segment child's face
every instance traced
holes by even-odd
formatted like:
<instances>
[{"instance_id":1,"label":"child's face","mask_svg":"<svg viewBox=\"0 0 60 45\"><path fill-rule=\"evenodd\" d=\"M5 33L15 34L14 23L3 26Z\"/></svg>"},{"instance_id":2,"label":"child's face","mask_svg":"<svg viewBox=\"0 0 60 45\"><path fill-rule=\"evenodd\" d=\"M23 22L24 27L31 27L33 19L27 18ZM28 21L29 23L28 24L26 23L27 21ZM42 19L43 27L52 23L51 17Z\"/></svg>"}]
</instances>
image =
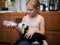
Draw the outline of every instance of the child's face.
<instances>
[{"instance_id":1,"label":"child's face","mask_svg":"<svg viewBox=\"0 0 60 45\"><path fill-rule=\"evenodd\" d=\"M33 7L34 6L28 3L27 6L27 13L28 13L30 17L34 17L36 14L36 9Z\"/></svg>"}]
</instances>

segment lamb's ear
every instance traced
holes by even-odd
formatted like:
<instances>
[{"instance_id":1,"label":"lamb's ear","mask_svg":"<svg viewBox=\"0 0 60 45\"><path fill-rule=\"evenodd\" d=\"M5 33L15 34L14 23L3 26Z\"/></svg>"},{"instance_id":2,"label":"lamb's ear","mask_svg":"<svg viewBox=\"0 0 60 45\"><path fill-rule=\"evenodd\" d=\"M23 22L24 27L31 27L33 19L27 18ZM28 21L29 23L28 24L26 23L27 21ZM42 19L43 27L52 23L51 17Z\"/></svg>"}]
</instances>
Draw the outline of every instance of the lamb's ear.
<instances>
[{"instance_id":1,"label":"lamb's ear","mask_svg":"<svg viewBox=\"0 0 60 45\"><path fill-rule=\"evenodd\" d=\"M25 25L23 22L22 27Z\"/></svg>"}]
</instances>

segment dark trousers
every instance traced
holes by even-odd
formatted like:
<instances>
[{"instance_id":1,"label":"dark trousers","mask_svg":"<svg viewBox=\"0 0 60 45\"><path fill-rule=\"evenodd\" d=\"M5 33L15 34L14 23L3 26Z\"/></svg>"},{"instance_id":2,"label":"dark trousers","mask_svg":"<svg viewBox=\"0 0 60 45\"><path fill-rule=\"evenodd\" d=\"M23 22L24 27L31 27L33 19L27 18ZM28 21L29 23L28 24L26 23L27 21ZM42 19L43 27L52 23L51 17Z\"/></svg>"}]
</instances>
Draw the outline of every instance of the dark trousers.
<instances>
[{"instance_id":1,"label":"dark trousers","mask_svg":"<svg viewBox=\"0 0 60 45\"><path fill-rule=\"evenodd\" d=\"M14 45L42 45L40 44L33 44L27 41L21 41L18 43Z\"/></svg>"},{"instance_id":2,"label":"dark trousers","mask_svg":"<svg viewBox=\"0 0 60 45\"><path fill-rule=\"evenodd\" d=\"M28 38L27 40L26 37L24 37L24 33L18 41L16 41L15 45L21 44L22 41L23 41L23 45L25 45L24 43L26 43L26 45L28 44L28 45L32 45L32 44L34 41L38 41L40 43L40 45L43 45L43 40L46 40L45 36L42 35L37 33L36 33L32 36L32 38L30 39ZM24 42L24 41L26 41Z\"/></svg>"}]
</instances>

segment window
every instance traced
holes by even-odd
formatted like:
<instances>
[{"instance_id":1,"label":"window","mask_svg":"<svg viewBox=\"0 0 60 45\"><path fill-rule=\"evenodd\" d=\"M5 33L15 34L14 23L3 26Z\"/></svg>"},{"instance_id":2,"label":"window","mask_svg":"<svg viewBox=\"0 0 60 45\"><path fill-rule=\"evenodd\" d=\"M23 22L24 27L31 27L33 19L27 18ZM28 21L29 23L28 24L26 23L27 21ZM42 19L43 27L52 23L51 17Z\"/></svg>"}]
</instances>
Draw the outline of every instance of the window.
<instances>
[{"instance_id":1,"label":"window","mask_svg":"<svg viewBox=\"0 0 60 45\"><path fill-rule=\"evenodd\" d=\"M13 11L22 12L26 12L27 11L26 8L26 2L29 0L17 0L11 1L13 0L7 0L5 4L5 6L10 10L8 11ZM60 6L59 7L60 2L59 0L38 0L40 1L40 11L47 11L58 10L58 8L60 11L60 8L59 8ZM54 4L50 4L51 2L52 1L54 2ZM53 7L53 5L54 5L54 6Z\"/></svg>"}]
</instances>

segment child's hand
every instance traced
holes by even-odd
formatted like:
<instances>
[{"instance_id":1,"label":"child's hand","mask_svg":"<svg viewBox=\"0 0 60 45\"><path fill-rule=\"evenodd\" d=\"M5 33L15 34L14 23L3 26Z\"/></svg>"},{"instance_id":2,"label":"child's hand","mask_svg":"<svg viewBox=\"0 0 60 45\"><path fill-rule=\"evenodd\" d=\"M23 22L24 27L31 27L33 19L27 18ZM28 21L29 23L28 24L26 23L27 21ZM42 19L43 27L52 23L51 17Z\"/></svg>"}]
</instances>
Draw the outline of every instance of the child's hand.
<instances>
[{"instance_id":1,"label":"child's hand","mask_svg":"<svg viewBox=\"0 0 60 45\"><path fill-rule=\"evenodd\" d=\"M25 36L28 40L29 37L31 39L36 30L27 30L27 34L26 32Z\"/></svg>"}]
</instances>

